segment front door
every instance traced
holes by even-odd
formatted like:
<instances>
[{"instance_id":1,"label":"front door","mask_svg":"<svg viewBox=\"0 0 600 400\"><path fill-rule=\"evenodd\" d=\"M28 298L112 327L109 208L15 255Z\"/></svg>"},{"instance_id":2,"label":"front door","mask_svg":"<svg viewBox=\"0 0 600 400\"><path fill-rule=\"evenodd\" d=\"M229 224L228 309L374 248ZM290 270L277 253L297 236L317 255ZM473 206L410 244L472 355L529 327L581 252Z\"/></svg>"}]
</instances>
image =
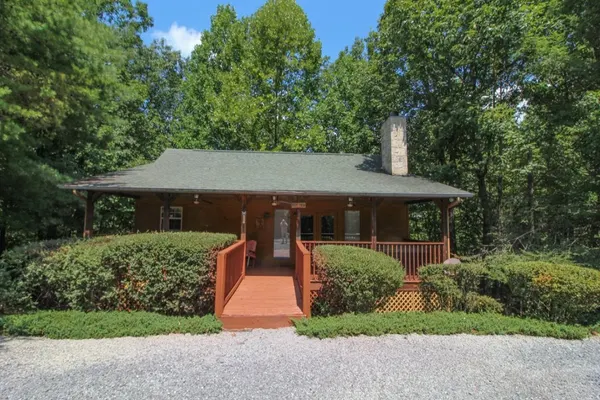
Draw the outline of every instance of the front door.
<instances>
[{"instance_id":1,"label":"front door","mask_svg":"<svg viewBox=\"0 0 600 400\"><path fill-rule=\"evenodd\" d=\"M290 213L290 209L275 209L273 221L274 221L273 238L273 257L279 265L291 264L291 253L290 234L291 228Z\"/></svg>"}]
</instances>

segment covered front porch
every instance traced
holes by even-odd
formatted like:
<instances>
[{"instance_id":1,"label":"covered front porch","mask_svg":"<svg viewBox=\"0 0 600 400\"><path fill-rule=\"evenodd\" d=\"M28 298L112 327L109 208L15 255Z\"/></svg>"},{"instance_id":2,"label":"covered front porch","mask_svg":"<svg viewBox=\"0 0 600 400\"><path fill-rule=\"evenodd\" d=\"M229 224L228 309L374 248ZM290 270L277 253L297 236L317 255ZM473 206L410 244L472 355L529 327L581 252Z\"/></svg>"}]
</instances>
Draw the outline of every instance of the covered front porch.
<instances>
[{"instance_id":1,"label":"covered front porch","mask_svg":"<svg viewBox=\"0 0 600 400\"><path fill-rule=\"evenodd\" d=\"M450 210L472 194L453 187L409 174L407 164L407 141L405 120L392 115L382 128L382 155L228 151L182 150L168 149L153 163L63 185L65 189L72 189L86 203L84 237L93 235L94 202L101 196L123 196L135 199L135 215L134 232L165 231L199 231L232 233L238 236L239 242L219 253L216 281L215 312L217 316L274 318L287 321L298 313L282 306L296 303L303 316L310 316L311 300L319 286L319 273L314 266L311 252L321 244L364 247L385 253L398 261L398 268L406 269L406 281L415 288L419 281L419 268L426 264L442 262L450 257L449 218ZM418 203L434 203L440 211L440 232L426 242L413 240L410 230L410 206ZM251 293L260 293L261 302L274 305L266 316L253 301L259 299ZM282 294L274 287L290 287L291 281L295 288ZM285 277L286 284L274 283L278 277Z\"/></svg>"},{"instance_id":2,"label":"covered front porch","mask_svg":"<svg viewBox=\"0 0 600 400\"><path fill-rule=\"evenodd\" d=\"M377 236L378 206L383 204L383 199L368 199L370 206L369 215L370 219L369 230L371 240L302 240L307 236L302 233L302 217L311 214L309 203L289 203L297 208L290 208L290 214L297 220L291 224L296 228L287 243L293 243L288 247L277 246L286 243L284 233L280 238L275 237L273 247L276 263L261 263L255 266L245 255L248 244L247 207L242 207L241 216L240 241L219 253L218 263L215 314L224 321L226 328L237 329L243 325L247 327L265 327L288 326L291 318L310 317L312 302L317 295L321 285L313 258L313 250L320 245L352 246L371 249L384 253L398 261L398 268L404 268L406 273L405 286L398 291L404 291L406 296L415 297L419 282L419 269L422 265L441 263L450 257L449 251L448 218L451 209L459 204L459 200L438 199L434 200L439 206L441 214L440 241L380 241ZM392 311L401 305L396 305L386 311ZM282 204L272 204L274 208Z\"/></svg>"},{"instance_id":3,"label":"covered front porch","mask_svg":"<svg viewBox=\"0 0 600 400\"><path fill-rule=\"evenodd\" d=\"M219 254L217 265L215 314L233 328L248 324L269 326L289 323L289 318L311 315L311 303L320 287L319 275L312 258L312 251L320 245L352 246L371 249L384 253L398 261L398 268L405 268L405 289L413 290L419 283L419 269L422 265L441 263L450 257L449 213L461 201L456 198L416 199L339 196L298 196L235 194L216 194L206 195L167 193L130 193L136 203L135 227L137 232L154 231L206 231L236 233L240 240ZM411 240L409 225L409 205L426 201L436 204L440 212L440 235L429 242ZM94 202L102 195L111 195L111 192L76 192L86 203L84 236L89 237L93 235ZM256 259L247 257L248 244L254 242Z\"/></svg>"}]
</instances>

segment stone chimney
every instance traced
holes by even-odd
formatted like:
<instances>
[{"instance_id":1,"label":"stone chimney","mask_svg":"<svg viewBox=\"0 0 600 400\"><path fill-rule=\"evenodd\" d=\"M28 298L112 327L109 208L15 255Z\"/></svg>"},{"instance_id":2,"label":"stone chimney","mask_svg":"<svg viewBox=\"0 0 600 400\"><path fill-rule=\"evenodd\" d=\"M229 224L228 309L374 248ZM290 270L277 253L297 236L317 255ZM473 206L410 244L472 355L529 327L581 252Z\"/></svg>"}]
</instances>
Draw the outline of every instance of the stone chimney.
<instances>
[{"instance_id":1,"label":"stone chimney","mask_svg":"<svg viewBox=\"0 0 600 400\"><path fill-rule=\"evenodd\" d=\"M385 172L392 175L408 175L408 146L407 135L406 118L397 115L393 113L388 118L383 125L381 129L381 151L382 167Z\"/></svg>"}]
</instances>

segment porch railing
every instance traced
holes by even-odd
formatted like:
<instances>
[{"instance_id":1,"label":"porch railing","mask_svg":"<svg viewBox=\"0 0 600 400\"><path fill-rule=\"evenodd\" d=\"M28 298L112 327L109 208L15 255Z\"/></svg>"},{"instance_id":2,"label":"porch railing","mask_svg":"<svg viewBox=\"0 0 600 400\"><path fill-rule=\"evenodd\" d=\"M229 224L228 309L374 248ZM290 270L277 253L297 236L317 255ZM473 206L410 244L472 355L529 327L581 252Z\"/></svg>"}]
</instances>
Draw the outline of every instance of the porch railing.
<instances>
[{"instance_id":1,"label":"porch railing","mask_svg":"<svg viewBox=\"0 0 600 400\"><path fill-rule=\"evenodd\" d=\"M246 240L239 240L234 244L219 252L217 256L216 286L215 297L215 315L219 318L222 314L225 306L235 292L245 275L245 266L246 244Z\"/></svg>"},{"instance_id":2,"label":"porch railing","mask_svg":"<svg viewBox=\"0 0 600 400\"><path fill-rule=\"evenodd\" d=\"M376 242L376 250L398 260L404 268L406 273L405 282L420 282L418 271L421 266L429 264L437 264L441 263L445 260L443 256L443 242ZM313 281L318 281L318 273L314 262L312 259L312 253L315 247L319 245L337 245L350 246L364 248L371 248L371 242L361 241L302 241L302 244L311 252L311 276Z\"/></svg>"},{"instance_id":3,"label":"porch railing","mask_svg":"<svg viewBox=\"0 0 600 400\"><path fill-rule=\"evenodd\" d=\"M296 242L295 257L295 276L301 291L302 303L302 311L306 317L311 317L311 311L310 291L311 281L311 252L305 247L301 241L297 240Z\"/></svg>"},{"instance_id":4,"label":"porch railing","mask_svg":"<svg viewBox=\"0 0 600 400\"><path fill-rule=\"evenodd\" d=\"M443 243L433 242L376 242L376 250L398 260L405 269L406 274L405 279L406 282L416 282L420 281L418 270L422 266L430 264L440 264L445 260L442 258L443 252Z\"/></svg>"}]
</instances>

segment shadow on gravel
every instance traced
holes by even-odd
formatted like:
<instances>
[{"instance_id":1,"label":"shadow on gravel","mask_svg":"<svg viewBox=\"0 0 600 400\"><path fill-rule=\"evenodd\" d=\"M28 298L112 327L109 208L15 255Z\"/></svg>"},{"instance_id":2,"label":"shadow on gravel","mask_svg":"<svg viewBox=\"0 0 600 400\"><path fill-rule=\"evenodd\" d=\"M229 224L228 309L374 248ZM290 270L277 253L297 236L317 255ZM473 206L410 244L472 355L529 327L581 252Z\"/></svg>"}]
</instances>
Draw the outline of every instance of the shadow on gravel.
<instances>
[{"instance_id":1,"label":"shadow on gravel","mask_svg":"<svg viewBox=\"0 0 600 400\"><path fill-rule=\"evenodd\" d=\"M16 340L16 339L23 340L32 340L35 338L31 337L22 336L16 337L9 337L0 335L0 353L5 351L7 350L6 345L9 341Z\"/></svg>"}]
</instances>

